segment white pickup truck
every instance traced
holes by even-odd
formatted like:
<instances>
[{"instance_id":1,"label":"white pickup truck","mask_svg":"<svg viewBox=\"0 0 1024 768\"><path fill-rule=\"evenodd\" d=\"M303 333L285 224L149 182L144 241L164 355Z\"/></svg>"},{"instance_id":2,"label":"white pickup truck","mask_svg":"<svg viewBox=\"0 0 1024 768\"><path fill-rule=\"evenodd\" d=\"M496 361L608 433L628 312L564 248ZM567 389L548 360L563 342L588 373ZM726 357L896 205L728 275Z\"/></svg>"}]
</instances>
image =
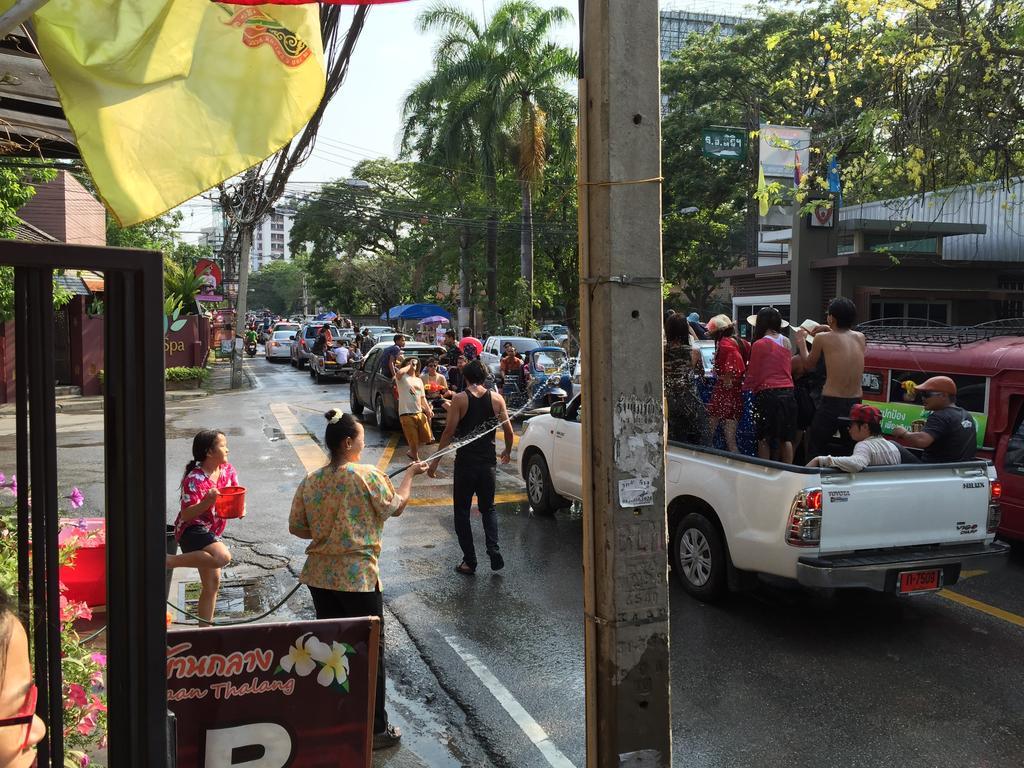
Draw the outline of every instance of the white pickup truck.
<instances>
[{"instance_id":1,"label":"white pickup truck","mask_svg":"<svg viewBox=\"0 0 1024 768\"><path fill-rule=\"evenodd\" d=\"M673 442L667 447L666 484L670 564L683 587L694 597L710 602L759 573L786 578L817 588L861 588L903 594L933 591L956 583L962 570L1004 566L1009 547L994 541L999 515L1000 487L993 468L984 461L936 465L919 464L869 468L855 475L831 469L810 469ZM531 418L519 442L519 466L533 510L544 514L581 498L581 430L578 397L567 404L555 404L550 414Z\"/></svg>"}]
</instances>

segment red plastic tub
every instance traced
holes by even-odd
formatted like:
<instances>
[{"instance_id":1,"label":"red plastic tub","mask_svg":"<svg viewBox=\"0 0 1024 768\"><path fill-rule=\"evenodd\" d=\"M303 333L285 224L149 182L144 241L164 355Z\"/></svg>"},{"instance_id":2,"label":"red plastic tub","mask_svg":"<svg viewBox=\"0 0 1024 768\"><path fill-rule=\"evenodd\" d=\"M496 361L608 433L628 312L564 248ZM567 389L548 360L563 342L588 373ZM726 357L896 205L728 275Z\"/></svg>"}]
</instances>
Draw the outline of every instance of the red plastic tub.
<instances>
[{"instance_id":1,"label":"red plastic tub","mask_svg":"<svg viewBox=\"0 0 1024 768\"><path fill-rule=\"evenodd\" d=\"M220 494L214 506L214 514L223 519L235 519L243 517L245 513L245 498L246 488L239 486L227 486L219 490Z\"/></svg>"},{"instance_id":2,"label":"red plastic tub","mask_svg":"<svg viewBox=\"0 0 1024 768\"><path fill-rule=\"evenodd\" d=\"M60 567L60 579L67 588L66 596L69 600L85 602L90 607L106 605L105 551L106 551L104 518L80 518L62 522L58 537L58 544L62 546L71 541L78 540L78 548L73 563Z\"/></svg>"}]
</instances>

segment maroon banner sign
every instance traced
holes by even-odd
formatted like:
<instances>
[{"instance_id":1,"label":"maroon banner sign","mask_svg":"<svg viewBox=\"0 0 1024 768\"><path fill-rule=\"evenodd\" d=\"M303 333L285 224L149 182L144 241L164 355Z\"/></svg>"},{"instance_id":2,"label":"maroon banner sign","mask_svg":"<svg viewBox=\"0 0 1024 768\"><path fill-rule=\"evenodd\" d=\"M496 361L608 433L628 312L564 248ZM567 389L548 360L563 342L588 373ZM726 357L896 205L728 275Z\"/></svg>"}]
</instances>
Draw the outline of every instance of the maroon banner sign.
<instances>
[{"instance_id":1,"label":"maroon banner sign","mask_svg":"<svg viewBox=\"0 0 1024 768\"><path fill-rule=\"evenodd\" d=\"M375 617L364 618L177 630L168 631L167 668L168 707L177 717L178 768L370 768L372 756L372 721L380 624Z\"/></svg>"}]
</instances>

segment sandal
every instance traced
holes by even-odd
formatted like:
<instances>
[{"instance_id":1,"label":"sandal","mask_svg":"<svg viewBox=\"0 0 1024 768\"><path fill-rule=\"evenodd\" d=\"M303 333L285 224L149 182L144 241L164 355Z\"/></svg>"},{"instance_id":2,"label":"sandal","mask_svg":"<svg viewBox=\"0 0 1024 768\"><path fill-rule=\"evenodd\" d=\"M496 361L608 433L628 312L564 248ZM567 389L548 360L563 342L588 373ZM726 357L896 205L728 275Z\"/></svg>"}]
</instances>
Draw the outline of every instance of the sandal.
<instances>
[{"instance_id":1,"label":"sandal","mask_svg":"<svg viewBox=\"0 0 1024 768\"><path fill-rule=\"evenodd\" d=\"M460 574L467 575L474 575L476 568L467 564L465 561L464 561L454 568L455 572Z\"/></svg>"}]
</instances>

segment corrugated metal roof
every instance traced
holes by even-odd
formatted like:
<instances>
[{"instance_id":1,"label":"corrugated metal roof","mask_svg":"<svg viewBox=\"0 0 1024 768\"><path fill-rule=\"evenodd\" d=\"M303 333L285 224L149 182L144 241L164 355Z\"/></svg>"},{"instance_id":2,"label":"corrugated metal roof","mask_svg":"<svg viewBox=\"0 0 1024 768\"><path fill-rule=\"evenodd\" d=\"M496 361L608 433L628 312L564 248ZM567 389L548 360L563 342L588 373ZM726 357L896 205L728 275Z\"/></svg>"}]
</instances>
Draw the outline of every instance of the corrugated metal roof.
<instances>
[{"instance_id":1,"label":"corrugated metal roof","mask_svg":"<svg viewBox=\"0 0 1024 768\"><path fill-rule=\"evenodd\" d=\"M1008 187L998 182L953 188L909 197L866 203L841 209L840 220L860 218L896 221L969 223L986 226L986 234L970 234L943 238L943 259L955 261L989 261L1024 262L1024 178L1015 178Z\"/></svg>"},{"instance_id":2,"label":"corrugated metal roof","mask_svg":"<svg viewBox=\"0 0 1024 768\"><path fill-rule=\"evenodd\" d=\"M91 293L81 278L77 276L64 274L66 275L54 275L54 284L75 295L89 296Z\"/></svg>"}]
</instances>

